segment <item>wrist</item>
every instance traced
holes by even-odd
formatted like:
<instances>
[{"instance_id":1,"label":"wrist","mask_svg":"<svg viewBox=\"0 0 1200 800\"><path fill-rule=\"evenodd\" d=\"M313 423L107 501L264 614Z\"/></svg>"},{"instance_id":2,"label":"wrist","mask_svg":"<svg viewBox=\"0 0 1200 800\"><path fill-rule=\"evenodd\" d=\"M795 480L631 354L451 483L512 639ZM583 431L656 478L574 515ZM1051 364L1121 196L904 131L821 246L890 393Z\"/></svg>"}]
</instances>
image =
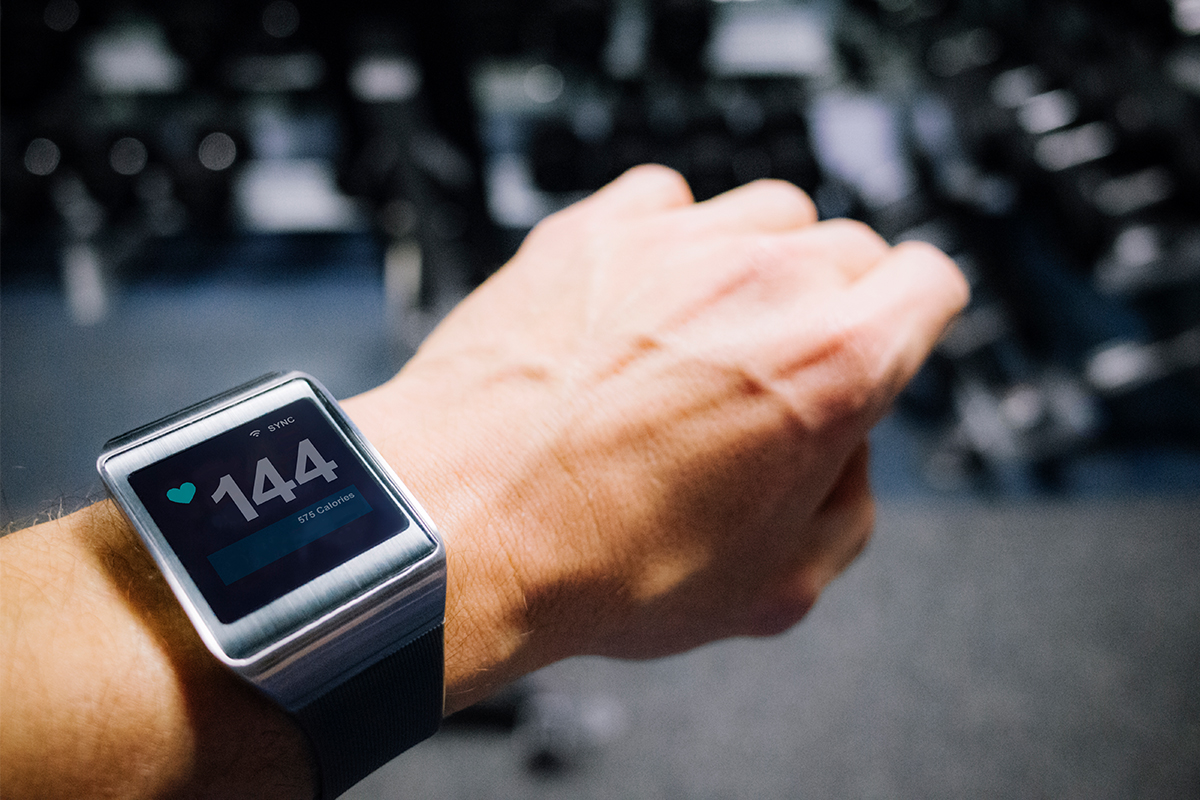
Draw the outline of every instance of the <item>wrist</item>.
<instances>
[{"instance_id":1,"label":"wrist","mask_svg":"<svg viewBox=\"0 0 1200 800\"><path fill-rule=\"evenodd\" d=\"M512 560L511 527L514 517L506 513L504 496L508 478L485 443L477 448L461 447L462 439L452 441L444 437L446 427L420 424L430 404L409 401L407 392L391 383L342 402L341 406L428 511L446 542L447 586L445 625L445 662L446 714L452 713L482 699L521 676L548 663L545 647L532 635L523 580Z\"/></svg>"}]
</instances>

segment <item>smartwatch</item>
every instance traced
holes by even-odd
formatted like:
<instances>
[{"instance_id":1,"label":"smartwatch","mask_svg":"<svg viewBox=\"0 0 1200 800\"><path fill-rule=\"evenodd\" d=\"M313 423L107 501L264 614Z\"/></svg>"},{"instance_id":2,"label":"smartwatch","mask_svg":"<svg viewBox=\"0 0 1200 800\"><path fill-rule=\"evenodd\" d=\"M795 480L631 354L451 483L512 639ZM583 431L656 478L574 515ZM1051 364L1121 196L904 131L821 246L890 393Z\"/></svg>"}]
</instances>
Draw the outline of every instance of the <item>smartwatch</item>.
<instances>
[{"instance_id":1,"label":"smartwatch","mask_svg":"<svg viewBox=\"0 0 1200 800\"><path fill-rule=\"evenodd\" d=\"M96 463L104 483L140 535L208 649L220 661L294 715L311 740L318 764L322 796L332 799L402 751L436 732L444 708L443 651L446 575L444 543L425 511L319 382L301 372L270 374L109 441Z\"/></svg>"}]
</instances>

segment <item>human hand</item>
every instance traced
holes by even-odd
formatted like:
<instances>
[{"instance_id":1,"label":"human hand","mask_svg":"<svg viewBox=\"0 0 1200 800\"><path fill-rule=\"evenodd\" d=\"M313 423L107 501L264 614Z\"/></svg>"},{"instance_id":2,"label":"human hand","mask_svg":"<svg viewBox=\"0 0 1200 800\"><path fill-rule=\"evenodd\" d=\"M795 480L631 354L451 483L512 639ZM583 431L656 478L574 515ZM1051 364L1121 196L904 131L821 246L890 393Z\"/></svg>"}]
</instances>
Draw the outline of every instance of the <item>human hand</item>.
<instances>
[{"instance_id":1,"label":"human hand","mask_svg":"<svg viewBox=\"0 0 1200 800\"><path fill-rule=\"evenodd\" d=\"M674 653L720 637L771 634L793 625L867 541L873 513L867 482L866 435L967 298L965 281L945 256L922 244L890 248L861 224L817 222L809 199L785 183L757 183L695 205L681 177L663 168L642 167L536 227L517 255L450 315L395 379L342 405L439 522L447 541L446 710L452 712L554 659L585 653L641 658ZM103 502L0 540L0 642L5 721L0 730L6 794L48 797L107 796L311 796L317 777L309 744L294 720L211 658L131 527L111 502Z\"/></svg>"},{"instance_id":2,"label":"human hand","mask_svg":"<svg viewBox=\"0 0 1200 800\"><path fill-rule=\"evenodd\" d=\"M809 198L789 184L760 181L696 205L681 177L662 167L643 167L536 226L515 257L449 315L394 380L346 406L439 522L448 541L447 678L451 707L463 705L529 669L578 653L643 658L678 652L720 637L781 633L804 616L826 584L851 562L867 541L874 515L867 479L867 435L968 297L965 281L949 259L925 244L890 247L862 224L846 221L818 222ZM455 659L473 666L456 676Z\"/></svg>"}]
</instances>

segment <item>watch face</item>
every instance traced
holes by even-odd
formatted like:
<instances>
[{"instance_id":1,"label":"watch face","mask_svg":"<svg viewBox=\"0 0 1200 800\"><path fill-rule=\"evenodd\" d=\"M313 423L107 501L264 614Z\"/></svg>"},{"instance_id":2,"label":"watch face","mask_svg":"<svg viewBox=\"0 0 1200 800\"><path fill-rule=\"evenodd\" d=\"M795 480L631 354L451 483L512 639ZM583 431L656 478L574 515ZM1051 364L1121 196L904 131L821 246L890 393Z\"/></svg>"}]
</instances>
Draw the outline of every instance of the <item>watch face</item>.
<instances>
[{"instance_id":1,"label":"watch face","mask_svg":"<svg viewBox=\"0 0 1200 800\"><path fill-rule=\"evenodd\" d=\"M435 547L315 401L302 398L130 473L128 482L220 622L232 623L397 535L409 536L422 556Z\"/></svg>"}]
</instances>

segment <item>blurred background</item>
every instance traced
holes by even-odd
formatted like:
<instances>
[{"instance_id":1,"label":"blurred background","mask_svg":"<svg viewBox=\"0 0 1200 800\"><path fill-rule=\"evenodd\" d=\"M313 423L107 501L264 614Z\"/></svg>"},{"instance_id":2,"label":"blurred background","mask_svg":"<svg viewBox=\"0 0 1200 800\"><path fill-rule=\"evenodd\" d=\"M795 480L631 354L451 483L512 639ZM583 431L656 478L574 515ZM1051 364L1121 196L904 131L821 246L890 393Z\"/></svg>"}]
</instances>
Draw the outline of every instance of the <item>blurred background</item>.
<instances>
[{"instance_id":1,"label":"blurred background","mask_svg":"<svg viewBox=\"0 0 1200 800\"><path fill-rule=\"evenodd\" d=\"M99 496L93 458L107 438L272 369L305 369L344 398L389 378L448 309L510 256L532 224L639 163L657 161L682 171L701 200L760 176L791 180L812 194L822 215L862 218L891 240L925 239L952 253L973 284L973 301L874 437L874 481L883 501L875 543L796 631L771 642L731 642L650 665L581 659L553 667L449 722L445 731L361 785L361 797L1200 797L1200 124L1200 3L1195 0L448 0L426 3L193 0L5 0L0 7L0 524L13 525Z\"/></svg>"}]
</instances>

